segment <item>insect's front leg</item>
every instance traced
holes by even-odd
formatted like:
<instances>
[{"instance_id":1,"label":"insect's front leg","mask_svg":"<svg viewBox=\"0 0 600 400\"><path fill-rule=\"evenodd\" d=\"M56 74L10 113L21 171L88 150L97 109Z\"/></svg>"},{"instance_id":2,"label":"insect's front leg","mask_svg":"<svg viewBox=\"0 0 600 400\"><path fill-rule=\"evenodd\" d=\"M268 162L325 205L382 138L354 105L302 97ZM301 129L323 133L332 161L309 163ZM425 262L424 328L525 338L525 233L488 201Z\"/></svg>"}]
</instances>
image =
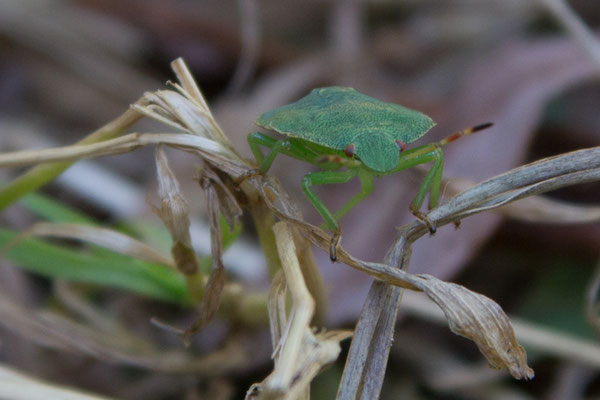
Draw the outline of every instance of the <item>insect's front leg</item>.
<instances>
[{"instance_id":1,"label":"insect's front leg","mask_svg":"<svg viewBox=\"0 0 600 400\"><path fill-rule=\"evenodd\" d=\"M248 135L247 140L250 148L255 158L258 165L257 169L250 170L238 178L236 182L238 185L244 180L252 176L262 174L269 170L269 169L278 153L286 154L291 157L305 161L312 162L316 156L312 150L303 145L300 141L293 139L288 139L278 140L259 132L253 132ZM265 156L261 150L262 146L269 150Z\"/></svg>"},{"instance_id":2,"label":"insect's front leg","mask_svg":"<svg viewBox=\"0 0 600 400\"><path fill-rule=\"evenodd\" d=\"M307 147L304 141L293 138L278 140L259 132L255 132L248 135L247 139L251 150L259 166L261 173L267 172L278 153L281 153L293 158L308 162L313 163L317 155L311 148ZM270 149L265 156L260 149L261 146Z\"/></svg>"}]
</instances>

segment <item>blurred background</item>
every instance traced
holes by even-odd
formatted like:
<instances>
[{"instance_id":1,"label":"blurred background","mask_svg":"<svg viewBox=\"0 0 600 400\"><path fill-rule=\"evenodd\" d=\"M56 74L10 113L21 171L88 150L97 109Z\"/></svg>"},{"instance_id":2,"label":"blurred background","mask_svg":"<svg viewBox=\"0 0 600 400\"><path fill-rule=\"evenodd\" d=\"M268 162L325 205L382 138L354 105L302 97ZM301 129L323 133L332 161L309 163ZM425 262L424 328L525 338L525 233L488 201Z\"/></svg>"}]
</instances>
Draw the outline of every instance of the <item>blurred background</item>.
<instances>
[{"instance_id":1,"label":"blurred background","mask_svg":"<svg viewBox=\"0 0 600 400\"><path fill-rule=\"evenodd\" d=\"M26 0L0 2L0 152L71 144L120 115L145 92L165 88L166 81L174 79L168 63L180 56L187 62L221 126L242 155L251 156L245 140L259 114L302 97L316 86L347 85L373 97L415 108L432 117L438 123L417 145L440 139L454 131L492 120L495 127L449 145L445 150L445 178L479 182L527 162L581 148L597 146L600 138L600 57L566 28L573 14L593 31L600 26L600 8L593 1L575 0L559 13L551 12L553 1L487 0L412 1L366 0L329 1L183 0L176 1L140 0ZM425 273L456 282L496 300L508 313L593 343L597 336L585 316L585 298L598 259L599 223L576 224L536 223L485 213L464 220L458 231L449 225L415 243L410 272ZM472 343L453 335L444 324L438 324L406 311L399 322L382 395L383 399L571 399L600 397L597 369L590 362L533 351L528 354L537 377L531 382L515 382L506 374L490 370ZM0 334L0 361L50 381L124 399L213 399L241 398L251 382L260 381L270 372L270 345L266 326L247 329L216 320L200 338L194 351L206 355L232 337L255 344L255 356L223 370L192 373L106 362L91 356L48 349L4 326ZM145 200L156 188L153 149L144 149L129 154L78 164L42 190L49 196L106 222L157 220ZM411 170L377 180L374 192L342 220L344 246L354 257L380 262L396 237L396 227L413 220L407 208L420 180L420 172ZM331 264L326 253L316 248L315 254L326 283L328 296L327 327L354 327L372 279L340 264ZM0 288L14 300L34 310L53 306L55 291L49 281L22 271L3 259L0 270ZM256 290L267 290L268 282L251 224L225 258L230 278ZM111 300L103 299L106 309L156 336L147 319L169 307L115 290ZM308 221L320 224L320 218L303 196L299 182L312 166L279 156L271 170L296 199ZM192 156L170 157L195 218L202 222L205 200L193 177L198 163ZM600 203L600 185L585 184L550 193L546 196L576 205ZM340 360L313 383L313 399L333 398L343 366L344 351ZM345 185L318 188L318 192L333 209L359 189L356 181ZM22 231L34 221L18 204L0 214L1 226ZM192 235L193 244L206 251L211 247L200 222ZM166 132L165 127L145 121L135 126L134 132ZM0 170L0 180L7 181L21 170ZM444 197L452 196L452 185L443 186Z\"/></svg>"}]
</instances>

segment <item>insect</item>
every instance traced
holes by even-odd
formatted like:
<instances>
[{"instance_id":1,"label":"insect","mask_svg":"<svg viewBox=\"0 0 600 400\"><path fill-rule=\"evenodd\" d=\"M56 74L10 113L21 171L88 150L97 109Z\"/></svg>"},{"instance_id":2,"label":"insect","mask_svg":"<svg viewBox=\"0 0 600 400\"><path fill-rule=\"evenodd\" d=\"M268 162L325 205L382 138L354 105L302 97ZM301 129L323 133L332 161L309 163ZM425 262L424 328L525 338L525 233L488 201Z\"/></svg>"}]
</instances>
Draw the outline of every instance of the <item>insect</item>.
<instances>
[{"instance_id":1,"label":"insect","mask_svg":"<svg viewBox=\"0 0 600 400\"><path fill-rule=\"evenodd\" d=\"M432 235L436 228L420 210L425 197L429 193L428 209L435 207L438 202L443 166L442 146L465 135L490 127L491 123L482 124L450 135L436 143L427 144L406 150L405 145L419 139L436 124L429 117L417 111L395 104L383 102L365 95L349 87L326 87L312 90L310 94L295 102L262 114L255 122L258 126L281 133L288 137L280 140L258 132L250 133L247 140L258 165L258 173L265 173L279 153L316 165L322 171L308 173L302 180L302 189L309 200L324 220L324 224L333 234L330 249L330 259L336 261L336 247L341 238L340 219L373 190L373 178L394 173L423 163L433 163L410 205L410 211L427 225ZM361 190L333 214L311 189L316 185L345 183L358 176ZM268 152L264 155L260 147L268 148Z\"/></svg>"}]
</instances>

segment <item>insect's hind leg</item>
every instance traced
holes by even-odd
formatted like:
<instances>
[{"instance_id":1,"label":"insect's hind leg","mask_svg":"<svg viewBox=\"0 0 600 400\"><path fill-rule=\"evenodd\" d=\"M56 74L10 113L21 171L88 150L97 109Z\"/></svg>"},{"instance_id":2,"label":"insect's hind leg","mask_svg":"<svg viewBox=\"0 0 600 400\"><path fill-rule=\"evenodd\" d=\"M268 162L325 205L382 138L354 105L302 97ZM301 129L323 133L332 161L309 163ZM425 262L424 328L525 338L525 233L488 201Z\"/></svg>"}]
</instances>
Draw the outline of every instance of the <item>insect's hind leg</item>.
<instances>
[{"instance_id":1,"label":"insect's hind leg","mask_svg":"<svg viewBox=\"0 0 600 400\"><path fill-rule=\"evenodd\" d=\"M438 146L436 149L431 152L431 156L433 159L433 164L422 182L418 192L409 208L415 216L425 223L432 235L436 232L436 225L430 221L427 216L421 213L420 209L426 193L429 192L428 209L430 210L435 207L438 203L443 170L443 152Z\"/></svg>"},{"instance_id":2,"label":"insect's hind leg","mask_svg":"<svg viewBox=\"0 0 600 400\"><path fill-rule=\"evenodd\" d=\"M433 208L438 204L443 168L443 152L441 148L438 144L428 144L410 150L403 154L399 163L394 172L421 164L433 162L432 166L423 180L413 200L410 205L410 211L418 218L426 224L432 234L437 230L434 225L420 210L421 206L427 193L429 194L428 210Z\"/></svg>"},{"instance_id":3,"label":"insect's hind leg","mask_svg":"<svg viewBox=\"0 0 600 400\"><path fill-rule=\"evenodd\" d=\"M411 211L418 211L423 203L425 195L429 192L428 210L433 208L438 204L443 168L443 153L440 147L435 146L431 151L427 153L420 159L421 163L433 162L432 166L422 181L418 191L410 206Z\"/></svg>"}]
</instances>

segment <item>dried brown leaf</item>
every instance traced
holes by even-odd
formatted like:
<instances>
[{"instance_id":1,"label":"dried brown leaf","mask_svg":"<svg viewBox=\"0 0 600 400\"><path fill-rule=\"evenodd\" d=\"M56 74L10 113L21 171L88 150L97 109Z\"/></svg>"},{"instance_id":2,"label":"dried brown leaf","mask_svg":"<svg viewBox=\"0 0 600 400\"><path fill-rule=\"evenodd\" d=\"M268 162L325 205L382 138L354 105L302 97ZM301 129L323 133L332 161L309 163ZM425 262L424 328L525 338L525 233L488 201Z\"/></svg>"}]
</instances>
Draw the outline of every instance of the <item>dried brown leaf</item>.
<instances>
[{"instance_id":1,"label":"dried brown leaf","mask_svg":"<svg viewBox=\"0 0 600 400\"><path fill-rule=\"evenodd\" d=\"M207 199L211 238L211 246L212 266L211 273L205 288L199 310L199 315L195 322L185 332L183 336L184 342L189 343L193 335L202 329L212 318L218 309L220 302L221 294L225 284L225 270L222 259L222 237L220 221L219 222L220 211L228 206L223 205L224 201L232 201L231 198L223 199L223 190L221 181L216 174L206 165L200 178L200 182ZM233 204L237 204L233 199ZM231 219L236 218L231 215Z\"/></svg>"},{"instance_id":2,"label":"dried brown leaf","mask_svg":"<svg viewBox=\"0 0 600 400\"><path fill-rule=\"evenodd\" d=\"M528 365L525 351L517 342L509 319L499 305L492 300L482 295L469 290L462 286L452 283L442 281L430 275L423 274L416 276L424 281L421 288L442 310L446 316L451 331L474 341L491 366L497 369L505 368L517 379L532 379L534 375L533 371Z\"/></svg>"},{"instance_id":3,"label":"dried brown leaf","mask_svg":"<svg viewBox=\"0 0 600 400\"><path fill-rule=\"evenodd\" d=\"M597 341L590 339L583 339L579 336L563 332L549 327L524 320L511 316L511 324L519 341L529 348L543 354L572 362L578 364L585 365L595 369L600 368L600 345ZM442 323L448 323L444 313L429 299L415 292L406 292L403 298L402 304L405 311L431 321Z\"/></svg>"},{"instance_id":4,"label":"dried brown leaf","mask_svg":"<svg viewBox=\"0 0 600 400\"><path fill-rule=\"evenodd\" d=\"M198 267L196 255L191 244L191 239L189 229L190 224L189 215L189 208L187 202L180 191L178 182L174 174L169 167L167 158L160 144L156 149L156 161L158 181L158 193L160 201L160 207L153 206L153 210L162 220L171 235L173 241L172 250L172 254L178 270L184 274L189 275L196 273Z\"/></svg>"},{"instance_id":5,"label":"dried brown leaf","mask_svg":"<svg viewBox=\"0 0 600 400\"><path fill-rule=\"evenodd\" d=\"M218 199L218 206L221 213L224 217L230 231L233 231L243 213L243 211L236 198L229 188L221 179L214 169L209 165L205 163L199 177L197 178L203 188L205 184L210 184L215 191Z\"/></svg>"}]
</instances>

